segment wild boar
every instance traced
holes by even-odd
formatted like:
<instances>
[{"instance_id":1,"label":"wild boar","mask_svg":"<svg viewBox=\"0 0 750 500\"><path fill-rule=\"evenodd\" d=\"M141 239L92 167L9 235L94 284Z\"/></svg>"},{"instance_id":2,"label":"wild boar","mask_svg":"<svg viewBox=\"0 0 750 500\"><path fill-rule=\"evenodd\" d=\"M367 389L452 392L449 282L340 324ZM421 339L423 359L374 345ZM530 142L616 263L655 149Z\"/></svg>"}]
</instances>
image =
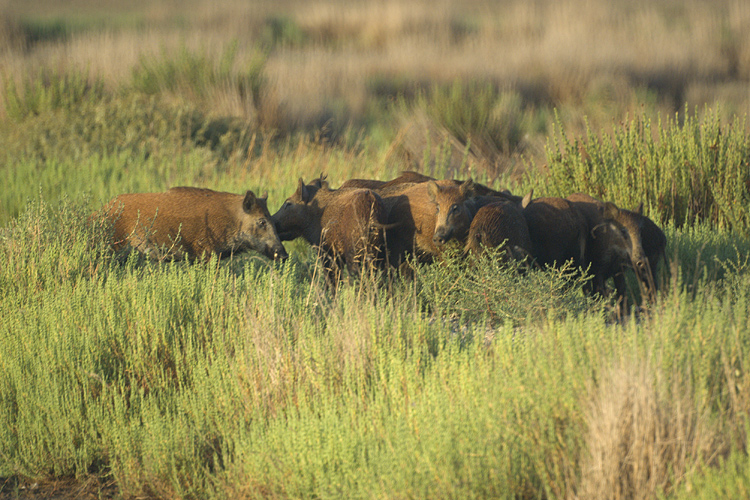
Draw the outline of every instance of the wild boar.
<instances>
[{"instance_id":1,"label":"wild boar","mask_svg":"<svg viewBox=\"0 0 750 500\"><path fill-rule=\"evenodd\" d=\"M590 264L594 291L604 294L606 290L605 283L608 278L613 278L618 299L625 300L626 282L623 272L624 268L630 267L634 270L647 299L653 300L657 289L656 276L658 262L665 255L666 238L663 232L649 219L642 215L642 205L635 211L621 209L612 203L602 201L582 193L577 193L566 197L584 213L591 229L588 237L587 260Z\"/></svg>"},{"instance_id":2,"label":"wild boar","mask_svg":"<svg viewBox=\"0 0 750 500\"><path fill-rule=\"evenodd\" d=\"M122 194L113 199L105 206L104 213L112 221L114 228L113 247L117 250L128 245L154 259L208 258L213 254L224 257L252 249L272 259L285 259L287 254L277 234L267 208L267 195L258 198L251 190L242 195L190 187L175 187L165 192Z\"/></svg>"},{"instance_id":3,"label":"wild boar","mask_svg":"<svg viewBox=\"0 0 750 500\"><path fill-rule=\"evenodd\" d=\"M436 208L436 223L433 236L433 242L438 245L442 245L454 238L463 243L466 239L471 223L476 211L471 199L475 194L473 181L470 179L457 186L451 185L444 187L434 181L427 182L427 190L429 198Z\"/></svg>"},{"instance_id":4,"label":"wild boar","mask_svg":"<svg viewBox=\"0 0 750 500\"><path fill-rule=\"evenodd\" d=\"M404 262L408 254L412 254L421 262L430 262L441 253L441 246L450 239L457 238L462 246L465 242L471 219L481 206L512 196L505 193L497 192L500 196L477 196L477 188L480 194L490 189L475 183L470 179L466 181L448 180L431 180L427 182L397 186L387 193L381 191L388 213L388 223L401 222L400 226L386 232L389 260L392 265L397 266ZM441 218L439 235L435 236L439 218ZM446 225L449 218L451 226Z\"/></svg>"},{"instance_id":5,"label":"wild boar","mask_svg":"<svg viewBox=\"0 0 750 500\"><path fill-rule=\"evenodd\" d=\"M623 210L631 215L640 227L641 239L641 244L649 265L653 282L653 287L648 295L653 299L659 288L659 279L657 274L659 262L663 260L666 265L666 253L667 239L665 234L661 228L652 220L643 214L643 203L633 210Z\"/></svg>"},{"instance_id":6,"label":"wild boar","mask_svg":"<svg viewBox=\"0 0 750 500\"><path fill-rule=\"evenodd\" d=\"M339 189L363 188L377 190L388 189L394 186L424 182L434 179L433 178L417 172L411 171L404 171L397 177L389 181L385 181L373 179L349 179L342 184Z\"/></svg>"},{"instance_id":7,"label":"wild boar","mask_svg":"<svg viewBox=\"0 0 750 500\"><path fill-rule=\"evenodd\" d=\"M554 197L531 199L531 192L522 200L523 214L527 222L533 250L532 254L535 260L539 265L548 266L572 260L575 266L580 267L585 264L585 257L588 227L586 218L574 204L566 199Z\"/></svg>"},{"instance_id":8,"label":"wild boar","mask_svg":"<svg viewBox=\"0 0 750 500\"><path fill-rule=\"evenodd\" d=\"M383 186L387 181L383 181L374 179L360 179L356 178L354 179L350 179L344 182L338 189L377 189Z\"/></svg>"},{"instance_id":9,"label":"wild boar","mask_svg":"<svg viewBox=\"0 0 750 500\"><path fill-rule=\"evenodd\" d=\"M436 213L435 206L428 193L428 183L419 183L415 184L405 184L398 192L384 195L383 199L387 213L387 222L399 226L386 230L386 236L389 263L397 268L405 262L408 255L413 254L419 262L430 262L440 251L433 239L436 221ZM443 187L453 185L453 181L449 180L432 181Z\"/></svg>"},{"instance_id":10,"label":"wild boar","mask_svg":"<svg viewBox=\"0 0 750 500\"><path fill-rule=\"evenodd\" d=\"M453 239L457 240L463 245L466 241L472 220L479 209L485 205L501 201L507 201L520 206L521 198L513 195L508 191L501 192L492 190L470 179L464 182L456 181L446 181L443 186L430 180L427 184L429 198L436 207L436 225L433 238L435 244L442 245Z\"/></svg>"},{"instance_id":11,"label":"wild boar","mask_svg":"<svg viewBox=\"0 0 750 500\"><path fill-rule=\"evenodd\" d=\"M522 210L518 204L508 200L500 199L478 209L471 222L465 247L464 254L482 255L487 249L499 247L504 244L504 260L514 260L521 261L532 256L532 243L527 223Z\"/></svg>"},{"instance_id":12,"label":"wild boar","mask_svg":"<svg viewBox=\"0 0 750 500\"><path fill-rule=\"evenodd\" d=\"M282 240L290 240L301 236L311 244L321 249L329 272L329 278L333 278L344 264L352 275L358 272L362 265L375 266L382 266L383 239L386 220L386 212L381 198L374 191L367 189L345 189L331 190L326 181L318 180L306 185L303 180L299 179L298 187L294 194L290 196L272 217Z\"/></svg>"}]
</instances>

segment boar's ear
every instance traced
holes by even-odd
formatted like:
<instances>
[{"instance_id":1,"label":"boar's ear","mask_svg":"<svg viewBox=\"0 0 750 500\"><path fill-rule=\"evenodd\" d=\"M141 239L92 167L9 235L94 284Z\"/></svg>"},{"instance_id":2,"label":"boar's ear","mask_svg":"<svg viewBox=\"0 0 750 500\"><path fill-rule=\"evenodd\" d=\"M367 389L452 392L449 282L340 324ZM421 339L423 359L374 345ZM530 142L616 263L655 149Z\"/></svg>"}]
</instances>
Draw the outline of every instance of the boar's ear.
<instances>
[{"instance_id":1,"label":"boar's ear","mask_svg":"<svg viewBox=\"0 0 750 500\"><path fill-rule=\"evenodd\" d=\"M642 202L632 211L639 215L642 215L643 213L643 202Z\"/></svg>"},{"instance_id":2,"label":"boar's ear","mask_svg":"<svg viewBox=\"0 0 750 500\"><path fill-rule=\"evenodd\" d=\"M250 213L255 205L258 201L255 195L252 191L248 190L244 198L242 205L243 209L246 213Z\"/></svg>"},{"instance_id":3,"label":"boar's ear","mask_svg":"<svg viewBox=\"0 0 750 500\"><path fill-rule=\"evenodd\" d=\"M461 195L466 198L474 196L475 192L475 186L472 178L470 178L461 184L459 190Z\"/></svg>"},{"instance_id":4,"label":"boar's ear","mask_svg":"<svg viewBox=\"0 0 750 500\"><path fill-rule=\"evenodd\" d=\"M328 175L321 173L319 178L315 179L311 181L311 185L317 188L322 188L324 185L327 186L327 182L325 181Z\"/></svg>"},{"instance_id":5,"label":"boar's ear","mask_svg":"<svg viewBox=\"0 0 750 500\"><path fill-rule=\"evenodd\" d=\"M602 216L606 219L616 219L619 213L619 209L614 203L610 202L605 202L603 206L600 207L600 212L601 210Z\"/></svg>"},{"instance_id":6,"label":"boar's ear","mask_svg":"<svg viewBox=\"0 0 750 500\"><path fill-rule=\"evenodd\" d=\"M260 204L263 208L265 210L267 210L267 203L268 195L267 191L264 191L261 197L257 198L256 197L256 202Z\"/></svg>"},{"instance_id":7,"label":"boar's ear","mask_svg":"<svg viewBox=\"0 0 750 500\"><path fill-rule=\"evenodd\" d=\"M533 196L533 189L531 189L523 198L521 203L522 207L522 208L526 208L529 205L532 200Z\"/></svg>"},{"instance_id":8,"label":"boar's ear","mask_svg":"<svg viewBox=\"0 0 750 500\"><path fill-rule=\"evenodd\" d=\"M307 203L310 198L310 193L302 178L299 178L297 192L299 196L303 203Z\"/></svg>"},{"instance_id":9,"label":"boar's ear","mask_svg":"<svg viewBox=\"0 0 750 500\"><path fill-rule=\"evenodd\" d=\"M429 199L434 202L436 201L438 195L441 190L441 188L435 181L431 180L427 182L427 188Z\"/></svg>"}]
</instances>

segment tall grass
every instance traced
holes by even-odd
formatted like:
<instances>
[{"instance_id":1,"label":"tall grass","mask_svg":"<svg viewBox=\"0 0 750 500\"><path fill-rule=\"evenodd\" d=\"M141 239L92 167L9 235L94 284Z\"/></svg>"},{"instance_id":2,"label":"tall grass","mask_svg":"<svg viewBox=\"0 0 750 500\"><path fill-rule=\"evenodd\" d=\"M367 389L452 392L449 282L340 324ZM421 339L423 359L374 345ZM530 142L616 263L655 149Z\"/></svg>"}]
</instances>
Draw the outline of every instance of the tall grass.
<instances>
[{"instance_id":1,"label":"tall grass","mask_svg":"<svg viewBox=\"0 0 750 500\"><path fill-rule=\"evenodd\" d=\"M706 110L702 115L686 112L666 121L654 123L642 115L622 123L611 135L601 135L590 128L585 137L570 137L563 132L559 123L548 150L548 164L549 176L545 179L550 193L564 196L573 192L584 192L603 199L611 200L625 207L637 207L641 202L657 221L672 221L679 226L705 220L715 226L747 232L750 222L750 186L750 141L745 117L738 116L729 124L722 123L717 112Z\"/></svg>"},{"instance_id":2,"label":"tall grass","mask_svg":"<svg viewBox=\"0 0 750 500\"><path fill-rule=\"evenodd\" d=\"M742 41L750 11L740 2L626 5L618 2L403 3L189 2L177 12L167 5L146 2L117 10L109 21L97 22L101 6L78 0L93 17L82 21L54 1L8 5L0 29L0 64L4 67L0 121L0 473L0 492L20 495L26 486L44 496L46 482L63 479L98 496L210 498L438 497L443 498L678 498L747 491L748 341L748 153L745 111L748 52ZM388 178L415 166L440 176L469 177L500 187L553 195L582 190L629 208L645 201L646 213L663 224L669 240L661 297L623 321L614 321L605 301L593 301L580 292L586 278L563 269L544 272L502 265L495 255L469 263L448 257L405 278L355 278L332 291L321 279L314 251L301 241L289 242L290 260L280 266L253 254L225 261L157 263L112 253L106 244L109 227L90 216L115 194L191 185L235 192L268 190L271 211L294 191L298 176L307 180L325 173L333 187L351 177ZM691 107L720 100L726 107L682 114L687 98ZM508 176L521 165L530 169L524 178ZM554 131L546 151L541 147L546 131Z\"/></svg>"},{"instance_id":3,"label":"tall grass","mask_svg":"<svg viewBox=\"0 0 750 500\"><path fill-rule=\"evenodd\" d=\"M735 276L743 285L730 291L708 280L700 290L687 291L691 276L679 277L652 313L621 326L610 325L596 309L571 314L567 302L553 303L510 321L497 321L507 299L499 295L487 296L480 312L472 295L454 295L449 309L419 292L464 278L434 267L388 289L363 282L342 285L334 297L297 256L280 268L256 256L220 263L148 263L132 257L125 263L112 258L75 203L60 209L43 204L33 207L1 234L3 258L0 339L0 435L1 475L32 479L50 477L110 477L124 495L219 497L439 496L444 497L566 497L576 492L595 499L610 491L673 492L704 465L745 442L744 420L750 401L746 376L747 346L739 333L747 327L747 272L740 269ZM549 293L542 287L516 287L516 300L533 304ZM484 275L486 288L507 286L510 273ZM611 411L618 403L657 420L623 420L629 413ZM622 476L623 466L637 472L650 467L654 475L644 490L639 475ZM611 366L636 367L630 377L620 377ZM623 382L631 400L611 399ZM450 310L476 312L445 321ZM664 455L663 442L683 444ZM611 490L611 477L617 477L620 490ZM610 454L620 448L633 451L621 456Z\"/></svg>"}]
</instances>

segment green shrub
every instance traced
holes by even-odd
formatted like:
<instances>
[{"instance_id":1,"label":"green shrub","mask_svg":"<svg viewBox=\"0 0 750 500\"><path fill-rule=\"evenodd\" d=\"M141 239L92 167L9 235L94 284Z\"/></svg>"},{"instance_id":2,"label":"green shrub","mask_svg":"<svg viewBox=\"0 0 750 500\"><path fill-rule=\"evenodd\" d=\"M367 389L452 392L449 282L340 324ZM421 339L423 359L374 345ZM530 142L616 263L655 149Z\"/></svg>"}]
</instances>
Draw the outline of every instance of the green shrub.
<instances>
[{"instance_id":1,"label":"green shrub","mask_svg":"<svg viewBox=\"0 0 750 500\"><path fill-rule=\"evenodd\" d=\"M721 498L750 498L750 461L746 452L734 452L728 458L720 460L718 467L706 467L671 497L677 500L709 500Z\"/></svg>"},{"instance_id":2,"label":"green shrub","mask_svg":"<svg viewBox=\"0 0 750 500\"><path fill-rule=\"evenodd\" d=\"M687 112L672 119L654 124L643 116L624 122L607 138L589 129L583 138L571 138L566 135L558 118L553 136L548 145L547 154L549 175L542 181L548 194L563 196L576 192L584 192L627 208L635 207L643 202L647 212L659 222L672 221L678 226L705 221L717 227L746 232L750 227L750 138L745 118L736 117L731 124L721 124L718 113L706 110L701 117Z\"/></svg>"},{"instance_id":3,"label":"green shrub","mask_svg":"<svg viewBox=\"0 0 750 500\"><path fill-rule=\"evenodd\" d=\"M500 92L491 85L472 84L466 85L457 80L449 86L433 86L428 93L423 91L417 94L414 106L418 109L424 110L431 119L448 130L457 139L463 144L472 145L488 158L492 159L502 152L509 153L517 149L524 133L521 100L518 94L511 92Z\"/></svg>"},{"instance_id":4,"label":"green shrub","mask_svg":"<svg viewBox=\"0 0 750 500\"><path fill-rule=\"evenodd\" d=\"M269 49L273 49L280 47L299 46L306 42L308 36L293 18L286 16L271 16L265 22L260 37L260 42Z\"/></svg>"},{"instance_id":5,"label":"green shrub","mask_svg":"<svg viewBox=\"0 0 750 500\"><path fill-rule=\"evenodd\" d=\"M502 261L500 252L489 252L482 257L465 259L457 256L447 256L438 264L420 268L418 276L421 284L420 295L426 305L440 315L459 317L465 320L488 320L493 324L509 322L514 325L528 322L529 318L550 320L559 315L573 315L591 312L597 308L597 302L583 294L582 290L588 278L568 263L558 268L544 270L524 268L525 264L513 262L506 263Z\"/></svg>"}]
</instances>

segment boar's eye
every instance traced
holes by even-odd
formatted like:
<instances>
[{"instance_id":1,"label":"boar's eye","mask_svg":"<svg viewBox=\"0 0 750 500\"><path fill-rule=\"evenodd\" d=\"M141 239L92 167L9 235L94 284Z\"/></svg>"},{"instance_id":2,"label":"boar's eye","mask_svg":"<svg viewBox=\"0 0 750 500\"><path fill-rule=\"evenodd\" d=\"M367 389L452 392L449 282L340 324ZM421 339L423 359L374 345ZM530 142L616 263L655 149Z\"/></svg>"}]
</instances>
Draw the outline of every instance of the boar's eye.
<instances>
[{"instance_id":1,"label":"boar's eye","mask_svg":"<svg viewBox=\"0 0 750 500\"><path fill-rule=\"evenodd\" d=\"M453 204L450 210L450 213L454 213L454 215L457 211L458 213L459 207L457 204Z\"/></svg>"},{"instance_id":2,"label":"boar's eye","mask_svg":"<svg viewBox=\"0 0 750 500\"><path fill-rule=\"evenodd\" d=\"M260 219L257 221L257 225L261 228L263 228L265 227L267 223L266 219Z\"/></svg>"}]
</instances>

